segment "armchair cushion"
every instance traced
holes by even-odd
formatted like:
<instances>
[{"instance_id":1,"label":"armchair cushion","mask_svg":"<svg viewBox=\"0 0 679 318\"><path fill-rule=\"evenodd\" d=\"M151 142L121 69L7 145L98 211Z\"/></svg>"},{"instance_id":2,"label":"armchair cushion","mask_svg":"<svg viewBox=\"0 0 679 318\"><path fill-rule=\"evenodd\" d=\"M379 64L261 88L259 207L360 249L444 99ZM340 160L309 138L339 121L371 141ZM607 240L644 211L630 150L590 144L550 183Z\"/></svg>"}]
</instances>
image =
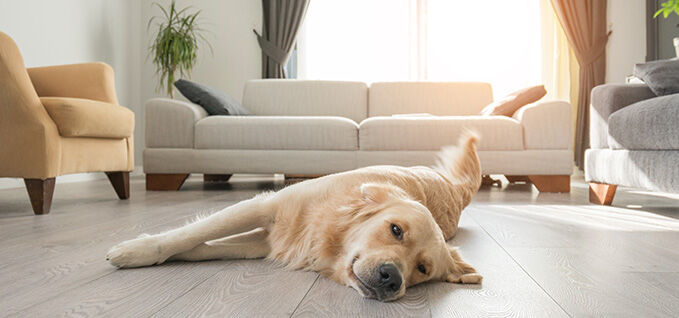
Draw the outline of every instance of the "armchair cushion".
<instances>
[{"instance_id":1,"label":"armchair cushion","mask_svg":"<svg viewBox=\"0 0 679 318\"><path fill-rule=\"evenodd\" d=\"M57 127L60 135L64 137L83 137L114 138L118 139L132 136L134 128L134 113L125 107L113 104L91 100L75 98L51 97L42 97L40 100Z\"/></svg>"}]
</instances>

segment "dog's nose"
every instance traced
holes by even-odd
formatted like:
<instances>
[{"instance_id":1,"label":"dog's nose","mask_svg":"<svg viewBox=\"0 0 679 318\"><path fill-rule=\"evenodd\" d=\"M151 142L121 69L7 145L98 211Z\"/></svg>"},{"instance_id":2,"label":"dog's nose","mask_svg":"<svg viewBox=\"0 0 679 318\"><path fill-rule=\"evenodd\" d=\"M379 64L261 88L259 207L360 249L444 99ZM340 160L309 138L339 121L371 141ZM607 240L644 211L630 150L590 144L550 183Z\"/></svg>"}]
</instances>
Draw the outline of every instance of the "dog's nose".
<instances>
[{"instance_id":1,"label":"dog's nose","mask_svg":"<svg viewBox=\"0 0 679 318\"><path fill-rule=\"evenodd\" d=\"M400 290L402 282L402 278L400 273L397 267L393 264L389 263L386 263L379 266L378 270L380 279L380 286L389 292L395 292Z\"/></svg>"}]
</instances>

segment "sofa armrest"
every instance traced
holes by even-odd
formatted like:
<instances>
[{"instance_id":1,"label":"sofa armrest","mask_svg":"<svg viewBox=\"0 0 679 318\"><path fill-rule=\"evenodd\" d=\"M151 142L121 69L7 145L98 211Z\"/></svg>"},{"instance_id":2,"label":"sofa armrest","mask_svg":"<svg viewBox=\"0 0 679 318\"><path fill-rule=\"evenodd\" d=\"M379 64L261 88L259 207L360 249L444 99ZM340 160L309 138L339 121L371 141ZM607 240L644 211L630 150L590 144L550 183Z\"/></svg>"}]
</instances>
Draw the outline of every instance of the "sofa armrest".
<instances>
[{"instance_id":1,"label":"sofa armrest","mask_svg":"<svg viewBox=\"0 0 679 318\"><path fill-rule=\"evenodd\" d=\"M590 110L590 148L608 148L608 119L611 114L627 106L640 101L655 97L657 96L650 90L646 84L606 84L595 87L592 91Z\"/></svg>"},{"instance_id":2,"label":"sofa armrest","mask_svg":"<svg viewBox=\"0 0 679 318\"><path fill-rule=\"evenodd\" d=\"M572 141L572 123L571 106L568 102L560 101L553 101L549 102L541 102L522 107L512 116L522 124L524 132L524 145L525 149L571 149Z\"/></svg>"},{"instance_id":3,"label":"sofa armrest","mask_svg":"<svg viewBox=\"0 0 679 318\"><path fill-rule=\"evenodd\" d=\"M66 97L88 99L110 103L114 104L118 104L115 89L115 84L114 71L109 65L99 62L94 63L88 63L52 66L30 68L26 69L39 97Z\"/></svg>"},{"instance_id":4,"label":"sofa armrest","mask_svg":"<svg viewBox=\"0 0 679 318\"><path fill-rule=\"evenodd\" d=\"M201 119L207 117L207 112L199 106L191 103L182 101L162 98L155 98L148 101L145 108L145 126L146 148L194 148L194 133L195 123Z\"/></svg>"}]
</instances>

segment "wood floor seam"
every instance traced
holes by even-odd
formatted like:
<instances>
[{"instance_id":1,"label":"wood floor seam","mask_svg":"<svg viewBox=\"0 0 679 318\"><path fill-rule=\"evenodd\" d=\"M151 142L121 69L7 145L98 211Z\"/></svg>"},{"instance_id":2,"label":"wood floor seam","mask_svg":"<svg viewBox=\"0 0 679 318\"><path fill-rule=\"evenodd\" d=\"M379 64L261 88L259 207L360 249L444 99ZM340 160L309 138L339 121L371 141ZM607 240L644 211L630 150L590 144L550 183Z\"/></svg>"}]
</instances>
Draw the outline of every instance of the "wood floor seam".
<instances>
[{"instance_id":1,"label":"wood floor seam","mask_svg":"<svg viewBox=\"0 0 679 318\"><path fill-rule=\"evenodd\" d=\"M317 274L316 278L310 286L306 293L304 295L300 300L290 315L289 318L293 317L300 306L309 293L313 288L316 283L319 279L320 278L320 274Z\"/></svg>"},{"instance_id":2,"label":"wood floor seam","mask_svg":"<svg viewBox=\"0 0 679 318\"><path fill-rule=\"evenodd\" d=\"M490 234L482 224L471 214L471 219L499 246L526 275L555 303L563 312L565 314L570 317L574 317L552 296L527 270L514 258L514 256L510 254L500 242L496 240L494 236Z\"/></svg>"},{"instance_id":3,"label":"wood floor seam","mask_svg":"<svg viewBox=\"0 0 679 318\"><path fill-rule=\"evenodd\" d=\"M191 288L182 293L169 302L164 306L161 307L157 310L152 313L148 316L146 317L152 317L179 299L183 297L190 292L218 274L221 270L217 270L211 275L202 280L201 282L195 285ZM229 264L225 264L222 268L226 268Z\"/></svg>"}]
</instances>

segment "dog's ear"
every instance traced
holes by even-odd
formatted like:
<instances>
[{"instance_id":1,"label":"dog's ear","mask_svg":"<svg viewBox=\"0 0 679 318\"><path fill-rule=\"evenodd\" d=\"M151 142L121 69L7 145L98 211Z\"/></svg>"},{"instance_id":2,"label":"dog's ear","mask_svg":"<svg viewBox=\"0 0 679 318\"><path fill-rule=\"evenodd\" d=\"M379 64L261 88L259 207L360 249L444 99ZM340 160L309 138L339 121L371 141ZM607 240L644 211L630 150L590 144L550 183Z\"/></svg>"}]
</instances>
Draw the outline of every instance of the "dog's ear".
<instances>
[{"instance_id":1,"label":"dog's ear","mask_svg":"<svg viewBox=\"0 0 679 318\"><path fill-rule=\"evenodd\" d=\"M372 203L382 203L386 201L389 197L392 190L390 186L388 185L376 183L365 183L361 185L360 190L364 200L368 201Z\"/></svg>"},{"instance_id":2,"label":"dog's ear","mask_svg":"<svg viewBox=\"0 0 679 318\"><path fill-rule=\"evenodd\" d=\"M475 268L470 265L462 260L457 250L451 247L448 247L451 258L450 259L451 264L449 264L448 268L448 272L446 276L445 281L452 283L471 284L479 284L482 280L482 276L476 272Z\"/></svg>"}]
</instances>

